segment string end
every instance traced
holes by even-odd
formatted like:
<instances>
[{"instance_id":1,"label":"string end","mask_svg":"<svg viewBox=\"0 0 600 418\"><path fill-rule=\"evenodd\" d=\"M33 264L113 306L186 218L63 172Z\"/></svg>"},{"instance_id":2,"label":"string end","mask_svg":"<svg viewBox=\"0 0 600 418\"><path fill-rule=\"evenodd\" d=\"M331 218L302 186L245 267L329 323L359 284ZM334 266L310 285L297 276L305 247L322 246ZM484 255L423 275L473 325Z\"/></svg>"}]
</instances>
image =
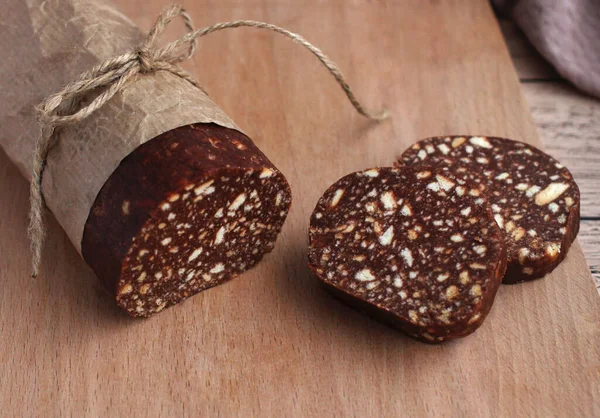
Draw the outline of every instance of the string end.
<instances>
[{"instance_id":1,"label":"string end","mask_svg":"<svg viewBox=\"0 0 600 418\"><path fill-rule=\"evenodd\" d=\"M387 108L385 108L383 109L371 117L373 119L379 122L383 121L389 118L390 118L391 114Z\"/></svg>"}]
</instances>

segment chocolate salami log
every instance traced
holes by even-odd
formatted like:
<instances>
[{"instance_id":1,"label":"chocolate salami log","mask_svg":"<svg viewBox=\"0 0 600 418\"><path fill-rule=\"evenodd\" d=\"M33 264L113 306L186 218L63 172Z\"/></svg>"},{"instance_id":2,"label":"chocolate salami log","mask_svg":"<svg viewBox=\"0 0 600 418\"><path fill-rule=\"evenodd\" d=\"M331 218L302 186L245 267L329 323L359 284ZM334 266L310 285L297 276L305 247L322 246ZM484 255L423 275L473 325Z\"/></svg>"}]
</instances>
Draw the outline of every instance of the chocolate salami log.
<instances>
[{"instance_id":1,"label":"chocolate salami log","mask_svg":"<svg viewBox=\"0 0 600 418\"><path fill-rule=\"evenodd\" d=\"M398 165L403 166L409 165L422 166L434 165L445 166L457 177L476 182L489 201L497 223L503 229L508 251L508 269L503 283L517 283L542 277L553 270L565 257L579 230L580 208L580 196L578 187L568 169L553 158L531 145L503 138L454 136L450 137L435 137L421 140L405 151L399 159Z\"/></svg>"},{"instance_id":2,"label":"chocolate salami log","mask_svg":"<svg viewBox=\"0 0 600 418\"><path fill-rule=\"evenodd\" d=\"M139 147L123 160L101 189L95 201L85 226L82 245L83 256L128 313L135 316L148 316L201 291L222 283L254 266L274 245L290 207L291 199L290 189L284 177L246 136L234 130L211 124L198 124L182 127L165 133Z\"/></svg>"},{"instance_id":3,"label":"chocolate salami log","mask_svg":"<svg viewBox=\"0 0 600 418\"><path fill-rule=\"evenodd\" d=\"M501 231L495 222L489 206L475 185L455 178L444 168L376 168L344 176L326 191L317 204L310 221L308 263L311 270L332 293L353 306L425 342L436 343L471 334L482 324L492 305L506 268L506 252Z\"/></svg>"},{"instance_id":4,"label":"chocolate salami log","mask_svg":"<svg viewBox=\"0 0 600 418\"><path fill-rule=\"evenodd\" d=\"M285 178L223 111L203 92L184 79L165 71L142 74L87 119L60 130L49 152L42 187L46 204L64 229L73 244L127 313L134 316L149 316L202 290L221 283L254 266L273 246L290 207L290 190ZM0 70L0 145L25 176L31 181L33 154L39 131L35 108L43 100L77 78L82 73L112 57L134 50L144 37L141 31L107 2L94 0L4 0L0 30L0 56L4 57Z\"/></svg>"}]
</instances>

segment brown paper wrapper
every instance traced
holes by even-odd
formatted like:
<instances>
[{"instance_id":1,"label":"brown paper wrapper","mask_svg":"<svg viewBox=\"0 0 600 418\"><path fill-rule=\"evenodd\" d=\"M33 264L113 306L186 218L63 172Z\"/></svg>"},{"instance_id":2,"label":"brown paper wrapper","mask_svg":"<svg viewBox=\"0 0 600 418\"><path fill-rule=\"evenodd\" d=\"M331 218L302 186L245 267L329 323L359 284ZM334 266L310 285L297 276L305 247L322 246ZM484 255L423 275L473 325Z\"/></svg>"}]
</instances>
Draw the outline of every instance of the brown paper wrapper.
<instances>
[{"instance_id":1,"label":"brown paper wrapper","mask_svg":"<svg viewBox=\"0 0 600 418\"><path fill-rule=\"evenodd\" d=\"M0 56L4 57L0 70L0 145L30 182L35 143L41 131L36 120L35 107L49 95L58 91L85 71L113 56L132 50L143 38L141 31L127 18L106 2L91 0L3 0L0 30ZM165 71L140 76L137 80L115 96L104 106L82 122L61 131L57 142L50 151L42 185L46 203L64 229L79 252L85 223L96 196L110 175L124 158L140 145L163 133L188 124L212 122L225 127L239 130L228 116L200 90L181 78Z\"/></svg>"}]
</instances>

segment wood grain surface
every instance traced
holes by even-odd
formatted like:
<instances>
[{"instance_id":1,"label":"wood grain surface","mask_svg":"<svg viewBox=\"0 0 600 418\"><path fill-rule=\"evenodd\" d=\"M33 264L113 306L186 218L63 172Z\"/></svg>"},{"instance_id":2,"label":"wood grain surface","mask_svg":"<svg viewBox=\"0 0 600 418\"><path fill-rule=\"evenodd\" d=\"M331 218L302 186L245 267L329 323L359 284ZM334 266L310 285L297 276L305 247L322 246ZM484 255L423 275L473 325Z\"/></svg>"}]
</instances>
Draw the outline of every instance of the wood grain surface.
<instances>
[{"instance_id":1,"label":"wood grain surface","mask_svg":"<svg viewBox=\"0 0 600 418\"><path fill-rule=\"evenodd\" d=\"M592 97L581 92L560 76L539 54L521 31L510 21L500 17L499 23L521 82L524 95L528 104L546 150L571 170L580 188L582 199L580 241L598 290L600 292L600 140L600 99Z\"/></svg>"},{"instance_id":2,"label":"wood grain surface","mask_svg":"<svg viewBox=\"0 0 600 418\"><path fill-rule=\"evenodd\" d=\"M191 69L212 95L287 176L294 192L294 205L274 252L252 271L227 284L205 292L148 320L133 320L124 316L103 292L56 222L51 221L42 279L28 279L28 245L25 235L28 186L4 154L0 153L0 272L3 288L0 297L0 369L2 414L9 416L324 416L599 416L600 410L600 304L579 244L575 243L564 263L543 280L501 288L489 317L480 330L466 339L438 347L416 342L347 308L327 296L308 273L305 261L307 220L319 196L329 184L350 171L388 164L412 142L422 137L457 133L507 136L541 146L493 12L485 0L373 2L246 1L188 1L184 2L199 25L240 18L267 20L303 34L338 61L359 96L372 107L385 103L394 115L390 121L375 125L356 115L336 84L309 54L287 40L265 32L237 29L202 39ZM117 4L145 29L164 5L162 1L121 0Z\"/></svg>"}]
</instances>

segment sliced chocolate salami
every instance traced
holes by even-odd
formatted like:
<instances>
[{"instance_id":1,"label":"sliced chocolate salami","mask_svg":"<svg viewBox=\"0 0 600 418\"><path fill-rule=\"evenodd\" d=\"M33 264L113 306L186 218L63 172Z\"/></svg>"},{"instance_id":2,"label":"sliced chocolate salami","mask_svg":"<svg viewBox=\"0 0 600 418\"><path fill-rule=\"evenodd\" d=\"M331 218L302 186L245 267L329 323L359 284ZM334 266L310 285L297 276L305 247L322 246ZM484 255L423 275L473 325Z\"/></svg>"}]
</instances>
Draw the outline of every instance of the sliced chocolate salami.
<instances>
[{"instance_id":1,"label":"sliced chocolate salami","mask_svg":"<svg viewBox=\"0 0 600 418\"><path fill-rule=\"evenodd\" d=\"M118 302L131 316L148 317L201 291L220 284L253 267L272 249L290 208L291 196L289 185L284 177L249 138L237 131L212 124L199 124L182 127L168 132L144 144L126 157L104 185L97 197L86 224L82 244L83 256Z\"/></svg>"},{"instance_id":2,"label":"sliced chocolate salami","mask_svg":"<svg viewBox=\"0 0 600 418\"><path fill-rule=\"evenodd\" d=\"M542 277L553 270L565 257L579 230L580 208L580 196L578 187L568 169L553 158L531 145L503 138L485 137L452 136L428 138L418 142L404 152L397 162L399 166L413 165L420 166L438 165L447 167L456 176L476 183L489 201L497 223L504 231L508 254L508 269L503 283L517 283Z\"/></svg>"},{"instance_id":3,"label":"sliced chocolate salami","mask_svg":"<svg viewBox=\"0 0 600 418\"><path fill-rule=\"evenodd\" d=\"M382 321L392 325L414 337L427 342L436 343L470 334L482 324L492 305L506 267L506 253L501 232L486 201L477 188L465 181L455 178L445 168L376 168L347 175L331 186L319 200L310 220L308 261L310 269L325 286L341 299Z\"/></svg>"}]
</instances>

